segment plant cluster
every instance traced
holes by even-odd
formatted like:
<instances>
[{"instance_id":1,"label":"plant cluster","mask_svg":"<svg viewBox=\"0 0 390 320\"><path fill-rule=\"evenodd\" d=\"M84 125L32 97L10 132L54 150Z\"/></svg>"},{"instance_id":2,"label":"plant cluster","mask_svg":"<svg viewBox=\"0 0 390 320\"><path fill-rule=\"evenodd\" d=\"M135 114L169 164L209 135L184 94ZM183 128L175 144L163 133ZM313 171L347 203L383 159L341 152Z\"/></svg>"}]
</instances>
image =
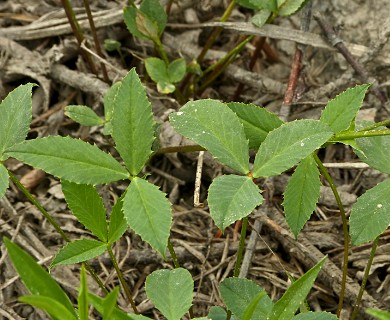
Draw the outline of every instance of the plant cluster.
<instances>
[{"instance_id":1,"label":"plant cluster","mask_svg":"<svg viewBox=\"0 0 390 320\"><path fill-rule=\"evenodd\" d=\"M326 257L293 283L278 301L272 301L263 288L251 280L238 278L248 218L255 208L263 203L262 191L256 183L256 179L276 176L291 168L295 169L284 194L284 206L287 223L296 237L314 212L320 193L321 173L331 186L337 201L343 222L345 245L343 287L346 280L349 246L375 241L360 295L355 303L358 307L379 237L390 225L390 179L385 180L358 198L348 219L333 181L317 154L318 150L336 143L349 144L362 161L385 173L390 173L389 154L389 120L378 123L358 123L355 119L370 85L364 84L347 90L328 102L319 120L302 120L284 122L275 114L253 104L227 103L209 99L186 102L178 111L171 114L169 121L176 131L210 153L222 164L232 169L236 174L218 176L210 185L207 199L211 216L216 226L222 231L237 220L243 223L234 276L220 283L219 290L226 308L215 306L202 318L195 318L192 307L194 283L190 272L180 266L170 239L172 220L172 208L164 193L142 176L142 171L154 152L153 145L156 135L156 125L147 95L136 71L132 69L122 80L111 87L104 98L104 119L100 118L93 110L85 106L67 106L66 115L84 126L102 125L104 134L112 137L121 160L86 142L69 137L55 136L26 140L32 118L31 99L33 84L22 85L10 93L0 105L0 197L4 196L11 180L37 207L67 243L57 254L50 264L50 268L68 264L82 263L78 300L76 309L62 288L24 251L8 239L4 238L8 253L17 271L32 295L20 297L20 301L45 310L53 319L87 319L91 304L105 319L149 319L139 314L112 250L113 245L120 239L128 228L137 234L166 260L168 251L176 268L154 271L146 278L145 291L158 310L169 320L178 320L187 313L194 319L254 319L287 320L338 319L336 315L325 312L311 312L305 306L305 299L322 267L326 262ZM169 62L160 39L166 25L166 15L158 0L143 1L140 9L130 5L124 12L125 21L132 35L153 41L162 59L150 58L145 60L145 68L161 93L176 93L178 99L185 99L177 85L186 76L186 64L183 58ZM56 222L5 166L4 161L11 157L42 170L60 179L63 192L69 208L78 221L90 231L92 237L71 241ZM134 314L126 314L116 306L119 287L109 293L87 262L106 252L110 255L119 280L128 299L134 310ZM120 180L129 181L128 186L108 214L95 185L112 183ZM272 1L266 7L261 0L257 7L267 19L274 16L291 14L301 7L304 1ZM89 271L95 280L107 294L102 298L88 292L85 269ZM389 313L372 309L369 313L380 319L390 319ZM249 150L256 150L256 155L252 166L249 160Z\"/></svg>"}]
</instances>

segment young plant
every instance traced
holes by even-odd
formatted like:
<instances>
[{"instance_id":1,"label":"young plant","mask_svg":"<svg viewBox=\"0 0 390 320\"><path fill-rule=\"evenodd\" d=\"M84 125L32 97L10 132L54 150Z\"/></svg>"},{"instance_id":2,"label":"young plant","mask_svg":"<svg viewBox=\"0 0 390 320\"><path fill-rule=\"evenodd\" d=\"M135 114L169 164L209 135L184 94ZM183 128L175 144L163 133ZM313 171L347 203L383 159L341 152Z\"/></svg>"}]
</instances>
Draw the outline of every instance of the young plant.
<instances>
[{"instance_id":1,"label":"young plant","mask_svg":"<svg viewBox=\"0 0 390 320\"><path fill-rule=\"evenodd\" d=\"M95 117L85 108L68 108L67 112L75 119L94 120L87 123L104 124L106 133L111 135L124 164L95 146L74 138L55 136L25 141L31 119L31 84L16 88L0 105L0 162L11 156L60 178L66 200L75 217L92 233L95 239L79 239L63 247L51 263L51 267L86 261L108 251L128 299L137 314L137 310L112 251L112 246L129 227L165 258L167 247L177 269L155 271L146 280L146 293L165 317L172 320L180 318L188 311L193 315L192 308L193 281L188 271L179 268L173 247L169 240L172 217L170 204L163 192L143 178L138 177L151 155L154 138L154 122L150 102L134 69L108 92L105 101L105 120ZM319 120L301 120L284 123L275 115L258 106L233 103L227 104L214 100L202 100L189 102L170 117L171 123L178 132L198 143L222 163L238 173L215 178L209 189L208 201L211 215L216 225L223 231L231 224L241 219L245 222L254 208L262 203L261 191L254 182L256 178L273 176L298 165L287 187L284 202L287 220L294 234L298 234L313 211L319 192L319 170L334 187L332 180L314 151L331 143L344 142L356 148L361 159L381 171L388 172L389 130L379 127L389 122L367 125L358 131L359 124L355 125L355 118L369 85L361 85L346 91L328 103ZM262 315L274 319L335 319L334 314L303 313L295 316L296 311L304 300L324 262L323 260L290 286L281 300L273 303L262 289L247 280L234 278L225 280L220 286L221 294L228 310L239 319L255 319ZM108 295L104 300L86 294L85 280L82 275L79 304L77 312L55 285L44 288L45 271L26 267L33 264L12 242L4 240L19 274L32 294L47 297L61 303L53 304L68 314L70 320L79 313L80 318L86 316L86 300L107 317L115 313L115 292ZM373 240L386 229L390 222L389 205L387 195L390 189L389 180L385 180L359 198L352 210L350 220L350 233L353 245ZM120 180L130 180L130 185L114 205L109 220L95 185L114 182ZM0 163L0 195L4 195L11 173ZM47 306L51 300L34 297L27 301L44 309L55 318L59 316ZM249 162L249 148L258 149L252 169ZM214 307L208 316L215 320L225 311ZM238 271L245 238L243 231L236 266ZM371 224L363 223L369 213ZM379 156L374 150L383 150ZM348 240L345 244L348 253ZM41 286L35 286L41 280ZM34 201L33 197L24 191Z\"/></svg>"}]
</instances>

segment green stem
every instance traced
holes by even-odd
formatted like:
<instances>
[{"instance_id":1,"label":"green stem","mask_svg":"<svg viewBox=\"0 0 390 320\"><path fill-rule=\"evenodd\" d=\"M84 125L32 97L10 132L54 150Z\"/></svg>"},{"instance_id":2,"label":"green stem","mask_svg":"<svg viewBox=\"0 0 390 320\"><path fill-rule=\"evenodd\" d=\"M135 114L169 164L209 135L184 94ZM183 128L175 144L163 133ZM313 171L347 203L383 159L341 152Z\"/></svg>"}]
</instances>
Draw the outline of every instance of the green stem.
<instances>
[{"instance_id":1,"label":"green stem","mask_svg":"<svg viewBox=\"0 0 390 320\"><path fill-rule=\"evenodd\" d=\"M68 21L71 27L79 45L80 47L84 40L84 36L82 31L78 23L74 12L71 4L69 0L61 0L68 19ZM89 66L92 72L96 75L97 75L97 71L94 63L92 58L90 54L84 50L81 50L80 52Z\"/></svg>"},{"instance_id":2,"label":"green stem","mask_svg":"<svg viewBox=\"0 0 390 320\"><path fill-rule=\"evenodd\" d=\"M248 217L246 217L242 219L242 221L241 232L239 246L237 254L237 257L235 265L234 273L233 277L237 277L239 276L242 260L245 244L246 233L248 224Z\"/></svg>"},{"instance_id":3,"label":"green stem","mask_svg":"<svg viewBox=\"0 0 390 320\"><path fill-rule=\"evenodd\" d=\"M337 315L339 318L342 309L345 293L348 268L349 237L348 223L345 211L339 194L331 176L317 155L313 154L315 160L321 172L329 184L336 200L340 213L342 219L344 240L344 250L343 267L343 271L339 298L339 302L337 310Z\"/></svg>"},{"instance_id":4,"label":"green stem","mask_svg":"<svg viewBox=\"0 0 390 320\"><path fill-rule=\"evenodd\" d=\"M89 23L95 46L96 52L99 56L103 58L103 55L100 44L97 34L93 18L89 3L89 0L83 0ZM103 78L106 83L110 83L110 81L105 64L102 61L101 65L101 69L103 74Z\"/></svg>"},{"instance_id":5,"label":"green stem","mask_svg":"<svg viewBox=\"0 0 390 320\"><path fill-rule=\"evenodd\" d=\"M350 140L358 138L363 138L367 137L380 136L390 135L390 130L388 129L386 130L366 131L350 132L337 134L331 139L327 142L333 143L345 140Z\"/></svg>"},{"instance_id":6,"label":"green stem","mask_svg":"<svg viewBox=\"0 0 390 320\"><path fill-rule=\"evenodd\" d=\"M211 72L211 74L206 78L204 82L199 88L197 92L199 94L201 94L205 88L206 88L218 77L235 58L244 48L247 43L251 41L254 37L253 35L247 37L240 43L229 52L221 59L216 63L211 66L207 69L205 71L202 76L206 74Z\"/></svg>"},{"instance_id":7,"label":"green stem","mask_svg":"<svg viewBox=\"0 0 390 320\"><path fill-rule=\"evenodd\" d=\"M388 119L383 121L382 121L369 126L364 128L364 129L357 131L360 132L365 131L372 130L381 126L385 126L390 125L390 119Z\"/></svg>"},{"instance_id":8,"label":"green stem","mask_svg":"<svg viewBox=\"0 0 390 320\"><path fill-rule=\"evenodd\" d=\"M370 253L369 259L367 263L363 277L361 286L352 312L350 320L354 320L356 318L365 288L369 275L370 270L372 265L375 254L379 241L380 236L379 236L377 237L376 237L373 243Z\"/></svg>"},{"instance_id":9,"label":"green stem","mask_svg":"<svg viewBox=\"0 0 390 320\"><path fill-rule=\"evenodd\" d=\"M128 300L132 307L135 314L139 314L139 312L136 306L129 289L124 278L122 273L119 267L115 256L111 248L111 245L107 245L107 249L114 267L115 269L120 282L124 290L126 296Z\"/></svg>"},{"instance_id":10,"label":"green stem","mask_svg":"<svg viewBox=\"0 0 390 320\"><path fill-rule=\"evenodd\" d=\"M207 40L205 45L204 45L202 50L200 54L199 54L197 58L197 62L200 64L203 60L207 52L211 47L214 43L224 28L220 27L216 27L211 34ZM232 0L228 7L226 9L220 20L220 22L224 22L228 20L228 19L231 15L234 8L236 4L236 0Z\"/></svg>"},{"instance_id":11,"label":"green stem","mask_svg":"<svg viewBox=\"0 0 390 320\"><path fill-rule=\"evenodd\" d=\"M169 251L174 264L175 268L180 268L180 265L176 254L174 250L174 248L170 239L168 239L168 249Z\"/></svg>"},{"instance_id":12,"label":"green stem","mask_svg":"<svg viewBox=\"0 0 390 320\"><path fill-rule=\"evenodd\" d=\"M37 200L25 187L12 172L7 169L9 176L11 180L16 186L25 196L43 215L54 228L66 242L71 242L70 238L66 235L59 225L50 215ZM108 293L108 290L95 272L89 264L85 261L85 266L101 289L106 293Z\"/></svg>"},{"instance_id":13,"label":"green stem","mask_svg":"<svg viewBox=\"0 0 390 320\"><path fill-rule=\"evenodd\" d=\"M59 225L49 214L35 198L24 186L17 178L12 172L7 169L9 175L12 181L16 186L25 196L43 215L54 228L61 236L66 242L71 242L70 238L66 235Z\"/></svg>"}]
</instances>

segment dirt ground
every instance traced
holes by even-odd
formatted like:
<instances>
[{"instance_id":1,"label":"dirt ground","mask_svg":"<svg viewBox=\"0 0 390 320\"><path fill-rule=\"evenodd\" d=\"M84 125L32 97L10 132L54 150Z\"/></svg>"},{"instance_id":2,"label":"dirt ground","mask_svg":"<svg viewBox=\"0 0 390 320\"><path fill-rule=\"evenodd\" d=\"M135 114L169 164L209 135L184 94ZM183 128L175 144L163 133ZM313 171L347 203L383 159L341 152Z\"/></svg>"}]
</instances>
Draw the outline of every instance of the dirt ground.
<instances>
[{"instance_id":1,"label":"dirt ground","mask_svg":"<svg viewBox=\"0 0 390 320\"><path fill-rule=\"evenodd\" d=\"M347 88L359 83L374 82L380 94L368 93L358 119L381 121L389 117L390 23L390 3L384 0L326 1L313 1L311 10L320 14L336 31L338 36L366 71L367 79L358 74L338 51L322 39L323 33L315 20L311 21L309 32L298 34L302 18L300 14L276 19L273 26L264 29L265 44L251 72L247 67L260 35L255 38L221 76L196 99L209 98L231 101L238 85L244 85L237 101L252 102L279 114L284 97L297 44L303 52L302 69L293 101L287 110L287 120L310 118L318 119L321 111L328 100ZM28 82L40 84L33 94L33 121L28 138L58 135L77 137L111 151L113 142L102 135L102 127L82 128L64 115L63 108L69 104L87 105L103 116L102 97L109 86L100 75L96 78L83 61L59 0L3 0L0 4L0 99L18 85ZM265 289L275 302L290 284L286 271L298 278L326 254L330 261L321 273L307 300L312 310L335 312L337 308L343 249L342 225L337 205L325 181L316 211L296 241L289 231L283 216L282 195L292 170L270 181L258 181L259 185L272 195L268 204L260 207L250 216L250 227L247 233L247 245L251 245L254 253L250 264L243 271ZM217 289L220 281L232 275L239 236L239 232L232 225L221 237L206 208L195 208L193 204L194 184L198 153L163 155L155 156L144 170L151 182L161 187L173 204L174 216L171 237L181 264L191 272L195 281L194 311L197 316L205 316L210 306L223 304ZM91 0L100 41L115 39L121 43L122 58L117 52L104 53L109 79L115 83L131 68L136 67L146 86L157 120L161 125L160 146L175 146L189 143L173 130L167 121L169 113L181 107L172 96L164 96L157 92L155 85L144 77L143 59L156 54L151 44L132 38L122 20L123 1ZM0 200L0 236L10 237L44 265L48 266L55 253L64 244L62 239L36 209L12 184L4 198ZM171 58L184 57L188 63L196 57L212 29L201 24L218 21L229 1L221 0L178 0L173 4L163 42ZM146 317L162 318L147 299L143 286L146 276L156 269L173 267L171 261L164 261L134 233L128 231L114 249L139 309ZM32 192L72 239L90 236L69 212L58 179L9 158L5 164ZM349 209L359 196L388 176L370 168L355 165L360 162L350 148L343 145L334 145L320 153L341 193L344 205ZM17 296L28 294L12 266L2 243L0 257L0 319L48 319L45 314L17 301ZM390 229L381 236L362 304L364 308L373 307L390 311ZM225 28L204 61L204 69L236 45L244 32L237 24L249 21L253 11L237 7L228 21L233 23L230 28ZM350 250L348 283L342 319L348 319L372 245L366 244ZM73 297L77 297L80 265L54 268L52 275ZM207 189L213 178L227 171L206 153L199 201L206 202ZM104 255L90 263L109 288L117 287L118 281L108 255ZM108 207L126 189L124 182L98 187ZM72 2L88 43L93 44L81 0ZM123 310L132 312L122 293L118 303ZM90 291L102 294L96 284L89 278ZM94 312L90 319L101 319ZM361 312L359 319L370 319ZM244 29L252 28L248 22Z\"/></svg>"}]
</instances>

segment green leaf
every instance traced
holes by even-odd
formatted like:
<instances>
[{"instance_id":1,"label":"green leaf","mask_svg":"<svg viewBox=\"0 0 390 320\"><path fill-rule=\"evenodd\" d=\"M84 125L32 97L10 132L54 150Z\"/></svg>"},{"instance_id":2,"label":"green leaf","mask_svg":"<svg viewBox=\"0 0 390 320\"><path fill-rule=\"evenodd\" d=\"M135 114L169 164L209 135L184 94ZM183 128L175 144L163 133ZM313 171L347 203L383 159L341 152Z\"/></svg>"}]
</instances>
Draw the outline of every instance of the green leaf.
<instances>
[{"instance_id":1,"label":"green leaf","mask_svg":"<svg viewBox=\"0 0 390 320\"><path fill-rule=\"evenodd\" d=\"M76 122L84 126L94 126L103 124L104 122L91 108L87 106L77 105L70 105L66 107L65 108L65 115L67 116Z\"/></svg>"},{"instance_id":2,"label":"green leaf","mask_svg":"<svg viewBox=\"0 0 390 320\"><path fill-rule=\"evenodd\" d=\"M111 135L112 133L112 124L111 122L114 110L114 101L120 87L122 83L121 81L118 81L109 88L106 93L104 97L104 106L105 122L103 132L103 134L107 135Z\"/></svg>"},{"instance_id":3,"label":"green leaf","mask_svg":"<svg viewBox=\"0 0 390 320\"><path fill-rule=\"evenodd\" d=\"M294 320L336 320L339 318L335 315L327 312L304 312L306 313L301 313L293 317Z\"/></svg>"},{"instance_id":4,"label":"green leaf","mask_svg":"<svg viewBox=\"0 0 390 320\"><path fill-rule=\"evenodd\" d=\"M125 168L120 165L112 156L104 152L97 147L81 140L58 136L52 136L44 138L40 138L23 142L8 149L7 153L11 156L30 165L41 169L53 175L66 180L77 183L94 184L107 183L128 178L129 175Z\"/></svg>"},{"instance_id":5,"label":"green leaf","mask_svg":"<svg viewBox=\"0 0 390 320\"><path fill-rule=\"evenodd\" d=\"M260 9L267 9L267 10L275 12L277 9L277 0L239 0L238 3L243 6L246 7L259 10Z\"/></svg>"},{"instance_id":6,"label":"green leaf","mask_svg":"<svg viewBox=\"0 0 390 320\"><path fill-rule=\"evenodd\" d=\"M167 66L165 62L161 59L153 57L151 57L144 60L146 70L151 79L156 83L162 81L170 82L167 70Z\"/></svg>"},{"instance_id":7,"label":"green leaf","mask_svg":"<svg viewBox=\"0 0 390 320\"><path fill-rule=\"evenodd\" d=\"M88 289L86 273L84 264L82 264L80 275L80 287L78 297L78 307L79 319L82 320L88 320Z\"/></svg>"},{"instance_id":8,"label":"green leaf","mask_svg":"<svg viewBox=\"0 0 390 320\"><path fill-rule=\"evenodd\" d=\"M386 135L387 136L378 136L363 138L356 139L356 143L358 148L355 152L361 160L369 165L375 169L385 173L390 174L390 136ZM382 130L387 128L381 127L377 130L383 129Z\"/></svg>"},{"instance_id":9,"label":"green leaf","mask_svg":"<svg viewBox=\"0 0 390 320\"><path fill-rule=\"evenodd\" d=\"M127 314L119 309L118 308L114 308L111 319L109 320L146 320L150 319L150 318L139 315L131 314ZM100 314L104 314L104 305L105 299L103 299L93 294L89 293L88 297L90 302L93 306Z\"/></svg>"},{"instance_id":10,"label":"green leaf","mask_svg":"<svg viewBox=\"0 0 390 320\"><path fill-rule=\"evenodd\" d=\"M28 84L19 86L7 95L7 97L1 102L0 107L0 160L5 160L8 158L4 154L5 150L12 146L25 140L28 133L32 117L32 88L35 84L28 83Z\"/></svg>"},{"instance_id":11,"label":"green leaf","mask_svg":"<svg viewBox=\"0 0 390 320\"><path fill-rule=\"evenodd\" d=\"M212 306L209 310L209 312L207 318L213 320L226 320L227 315L226 311L222 307L216 306ZM234 317L233 315L232 319Z\"/></svg>"},{"instance_id":12,"label":"green leaf","mask_svg":"<svg viewBox=\"0 0 390 320\"><path fill-rule=\"evenodd\" d=\"M264 141L261 145L255 159L253 171L253 177L267 177L277 175L290 168L309 155L327 141L333 134L330 128L325 124L319 121L313 120L299 120L284 124L269 133Z\"/></svg>"},{"instance_id":13,"label":"green leaf","mask_svg":"<svg viewBox=\"0 0 390 320\"><path fill-rule=\"evenodd\" d=\"M303 7L307 1L308 0L286 0L278 9L278 15L281 16L289 16L295 13Z\"/></svg>"},{"instance_id":14,"label":"green leaf","mask_svg":"<svg viewBox=\"0 0 390 320\"><path fill-rule=\"evenodd\" d=\"M390 179L387 179L366 192L358 198L356 203L352 207L349 221L350 223L350 230L351 240L353 245L359 245L373 240L387 229L390 223Z\"/></svg>"},{"instance_id":15,"label":"green leaf","mask_svg":"<svg viewBox=\"0 0 390 320\"><path fill-rule=\"evenodd\" d=\"M284 202L285 214L287 222L293 234L297 237L299 233L315 209L320 195L320 188L321 184L320 179L320 173L312 156L310 155L301 162L297 167L294 173L288 183L284 195Z\"/></svg>"},{"instance_id":16,"label":"green leaf","mask_svg":"<svg viewBox=\"0 0 390 320\"><path fill-rule=\"evenodd\" d=\"M233 175L223 175L213 180L213 181L209 188L208 202L210 209L210 214L218 228L222 231L231 224L249 215L255 207L261 204L263 200L259 188L255 185L250 177Z\"/></svg>"},{"instance_id":17,"label":"green leaf","mask_svg":"<svg viewBox=\"0 0 390 320\"><path fill-rule=\"evenodd\" d=\"M108 231L108 244L112 244L119 240L127 229L127 222L124 217L123 210L122 212L123 203L123 199L124 195L122 195L117 201L112 208L109 224Z\"/></svg>"},{"instance_id":18,"label":"green leaf","mask_svg":"<svg viewBox=\"0 0 390 320\"><path fill-rule=\"evenodd\" d=\"M262 9L254 15L251 19L251 22L256 26L259 28L260 28L265 25L271 16L273 12L267 9Z\"/></svg>"},{"instance_id":19,"label":"green leaf","mask_svg":"<svg viewBox=\"0 0 390 320\"><path fill-rule=\"evenodd\" d=\"M103 320L111 320L116 306L116 303L119 292L119 287L115 287L114 289L107 294L103 301Z\"/></svg>"},{"instance_id":20,"label":"green leaf","mask_svg":"<svg viewBox=\"0 0 390 320\"><path fill-rule=\"evenodd\" d=\"M327 256L324 256L315 266L308 271L300 278L291 285L284 294L275 304L270 315L269 320L281 320L279 319L287 320L292 319L295 313L301 304L305 299L307 295L311 289L317 276L325 262Z\"/></svg>"},{"instance_id":21,"label":"green leaf","mask_svg":"<svg viewBox=\"0 0 390 320\"><path fill-rule=\"evenodd\" d=\"M366 92L370 86L368 83L364 85L359 85L349 89L340 94L333 99L329 101L325 108L322 112L320 120L321 121L329 125L334 132L337 133L348 128L355 117L361 106Z\"/></svg>"},{"instance_id":22,"label":"green leaf","mask_svg":"<svg viewBox=\"0 0 390 320\"><path fill-rule=\"evenodd\" d=\"M235 102L227 103L227 106L233 111L234 111L243 125L246 136L249 140L249 148L258 150L259 146L265 139L269 132L281 126L283 122L278 116L264 108L259 107L253 104L247 104Z\"/></svg>"},{"instance_id":23,"label":"green leaf","mask_svg":"<svg viewBox=\"0 0 390 320\"><path fill-rule=\"evenodd\" d=\"M125 218L131 229L139 235L141 236L142 240L147 242L165 258L165 253L169 236L172 219L171 208L170 204L165 194L154 185L140 178L134 177L127 191L123 201L123 210Z\"/></svg>"},{"instance_id":24,"label":"green leaf","mask_svg":"<svg viewBox=\"0 0 390 320\"><path fill-rule=\"evenodd\" d=\"M134 36L141 39L147 40L151 40L150 37L138 30L138 27L136 21L137 12L139 15L139 10L132 6L124 8L124 10L123 15L126 26L130 33Z\"/></svg>"},{"instance_id":25,"label":"green leaf","mask_svg":"<svg viewBox=\"0 0 390 320\"><path fill-rule=\"evenodd\" d=\"M27 253L15 244L11 242L8 238L4 237L3 241L7 249L10 258L15 268L27 289L34 295L50 297L64 306L76 318L76 313L70 300L58 283Z\"/></svg>"},{"instance_id":26,"label":"green leaf","mask_svg":"<svg viewBox=\"0 0 390 320\"><path fill-rule=\"evenodd\" d=\"M9 177L7 169L6 169L2 163L0 163L0 199L4 196L9 186Z\"/></svg>"},{"instance_id":27,"label":"green leaf","mask_svg":"<svg viewBox=\"0 0 390 320\"><path fill-rule=\"evenodd\" d=\"M78 318L70 311L59 301L47 296L31 295L29 296L23 296L18 298L19 301L25 303L29 304L33 306L41 309L48 313L49 315L55 319L64 320L77 320Z\"/></svg>"},{"instance_id":28,"label":"green leaf","mask_svg":"<svg viewBox=\"0 0 390 320\"><path fill-rule=\"evenodd\" d=\"M122 84L118 90L115 100L114 114L112 120L113 131L112 136L116 144L116 148L119 152L127 167L132 175L137 175L142 169L152 152L151 148L154 138L154 131L153 129L154 123L151 105L147 98L145 89L140 80L134 68L133 68L122 81Z\"/></svg>"},{"instance_id":29,"label":"green leaf","mask_svg":"<svg viewBox=\"0 0 390 320\"><path fill-rule=\"evenodd\" d=\"M103 242L107 242L107 226L105 209L101 198L96 190L93 186L89 185L72 183L62 179L61 183L66 202L74 215L78 220L98 238Z\"/></svg>"},{"instance_id":30,"label":"green leaf","mask_svg":"<svg viewBox=\"0 0 390 320\"><path fill-rule=\"evenodd\" d=\"M182 80L185 75L186 71L186 63L185 59L181 58L175 60L170 63L167 69L168 76L171 83L176 83Z\"/></svg>"},{"instance_id":31,"label":"green leaf","mask_svg":"<svg viewBox=\"0 0 390 320\"><path fill-rule=\"evenodd\" d=\"M164 8L161 4L160 0L143 0L140 7L140 11L147 15L151 20L157 24L159 36L163 33L167 23L167 15Z\"/></svg>"},{"instance_id":32,"label":"green leaf","mask_svg":"<svg viewBox=\"0 0 390 320\"><path fill-rule=\"evenodd\" d=\"M55 257L51 263L50 268L60 265L74 264L76 263L83 262L96 257L104 253L107 249L107 245L100 241L88 239L79 239L81 240L76 240L67 244L57 253Z\"/></svg>"},{"instance_id":33,"label":"green leaf","mask_svg":"<svg viewBox=\"0 0 390 320\"><path fill-rule=\"evenodd\" d=\"M252 281L244 278L238 278L234 277L232 278L228 278L221 282L220 287L220 292L223 300L227 307L237 318L242 319L248 306L259 293L265 293L265 295L261 298L256 307L252 319L266 319L271 311L273 304L271 300L262 288Z\"/></svg>"},{"instance_id":34,"label":"green leaf","mask_svg":"<svg viewBox=\"0 0 390 320\"><path fill-rule=\"evenodd\" d=\"M176 88L175 85L172 84L168 82L162 81L161 81L157 83L157 88L158 92L162 93L163 94L168 94L174 92Z\"/></svg>"},{"instance_id":35,"label":"green leaf","mask_svg":"<svg viewBox=\"0 0 390 320\"><path fill-rule=\"evenodd\" d=\"M175 320L179 319L188 311L192 304L194 285L191 274L186 269L179 268L172 270L163 269L155 271L146 278L145 288L147 295L154 304L168 320Z\"/></svg>"},{"instance_id":36,"label":"green leaf","mask_svg":"<svg viewBox=\"0 0 390 320\"><path fill-rule=\"evenodd\" d=\"M390 320L390 312L380 310L376 309L367 309L367 314L374 316L376 319L381 320Z\"/></svg>"},{"instance_id":37,"label":"green leaf","mask_svg":"<svg viewBox=\"0 0 390 320\"><path fill-rule=\"evenodd\" d=\"M224 104L216 100L205 99L205 100L192 101L187 103L177 112L170 115L170 122L177 132L201 145L205 148L222 163L244 174L249 173L249 163L248 144L243 127L236 115Z\"/></svg>"}]
</instances>

